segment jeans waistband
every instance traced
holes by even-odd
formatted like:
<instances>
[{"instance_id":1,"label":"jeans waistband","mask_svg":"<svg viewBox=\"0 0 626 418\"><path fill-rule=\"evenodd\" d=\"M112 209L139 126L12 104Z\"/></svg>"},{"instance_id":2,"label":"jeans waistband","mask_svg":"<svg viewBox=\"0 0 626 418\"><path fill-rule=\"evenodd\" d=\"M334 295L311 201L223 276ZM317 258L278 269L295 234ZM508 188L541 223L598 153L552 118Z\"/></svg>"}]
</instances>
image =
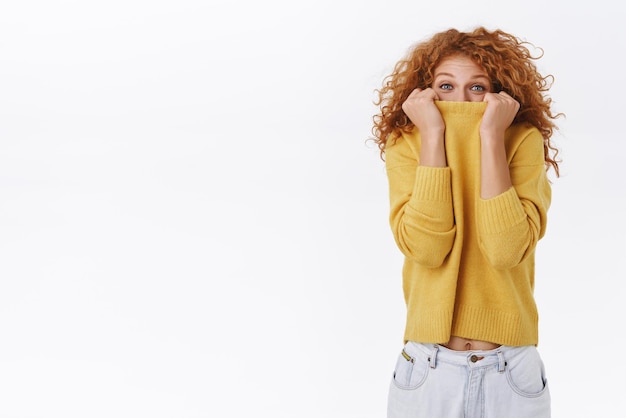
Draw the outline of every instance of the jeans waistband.
<instances>
[{"instance_id":1,"label":"jeans waistband","mask_svg":"<svg viewBox=\"0 0 626 418\"><path fill-rule=\"evenodd\" d=\"M495 349L489 350L478 350L460 351L452 350L437 344L426 344L409 341L405 346L405 352L408 356L429 362L431 368L436 368L437 364L443 363L460 366L466 366L472 368L476 368L497 365L499 372L504 372L507 362L528 347L501 346Z\"/></svg>"}]
</instances>

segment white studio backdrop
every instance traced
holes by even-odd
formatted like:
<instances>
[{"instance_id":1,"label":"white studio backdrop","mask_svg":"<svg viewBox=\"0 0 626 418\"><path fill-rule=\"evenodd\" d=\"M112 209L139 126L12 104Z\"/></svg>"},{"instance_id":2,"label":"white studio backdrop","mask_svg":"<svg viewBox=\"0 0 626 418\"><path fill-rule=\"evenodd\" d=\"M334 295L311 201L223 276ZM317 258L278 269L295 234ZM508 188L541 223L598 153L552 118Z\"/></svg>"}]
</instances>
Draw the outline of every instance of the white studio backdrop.
<instances>
[{"instance_id":1,"label":"white studio backdrop","mask_svg":"<svg viewBox=\"0 0 626 418\"><path fill-rule=\"evenodd\" d=\"M605 0L589 3L532 1L508 6L498 2L336 1L93 1L27 0L0 4L0 418L279 417L384 417L389 380L402 337L404 314L400 277L401 259L387 224L387 188L384 166L370 137L374 92L399 58L415 42L447 28L470 29L478 25L507 30L546 50L538 68L556 77L551 93L556 110L566 114L555 137L563 158L562 177L554 181L548 233L538 248L536 294L541 317L540 349L548 371L555 417L618 417L621 392L613 380L626 372L617 351L626 343L621 327L624 317L622 257L626 201L622 159L626 150L621 126L625 89L621 74L625 32L621 13Z\"/></svg>"}]
</instances>

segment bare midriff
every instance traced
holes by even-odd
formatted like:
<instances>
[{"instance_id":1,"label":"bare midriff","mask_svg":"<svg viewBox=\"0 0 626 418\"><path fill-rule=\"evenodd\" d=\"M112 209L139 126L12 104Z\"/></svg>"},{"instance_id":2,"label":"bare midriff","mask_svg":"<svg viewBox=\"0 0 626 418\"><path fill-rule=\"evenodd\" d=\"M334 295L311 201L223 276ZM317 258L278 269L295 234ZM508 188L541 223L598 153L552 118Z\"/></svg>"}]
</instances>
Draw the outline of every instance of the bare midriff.
<instances>
[{"instance_id":1,"label":"bare midriff","mask_svg":"<svg viewBox=\"0 0 626 418\"><path fill-rule=\"evenodd\" d=\"M492 350L501 346L498 344L485 341L468 339L456 336L452 336L448 343L442 345L452 350L459 351L468 351L472 350L483 351Z\"/></svg>"}]
</instances>

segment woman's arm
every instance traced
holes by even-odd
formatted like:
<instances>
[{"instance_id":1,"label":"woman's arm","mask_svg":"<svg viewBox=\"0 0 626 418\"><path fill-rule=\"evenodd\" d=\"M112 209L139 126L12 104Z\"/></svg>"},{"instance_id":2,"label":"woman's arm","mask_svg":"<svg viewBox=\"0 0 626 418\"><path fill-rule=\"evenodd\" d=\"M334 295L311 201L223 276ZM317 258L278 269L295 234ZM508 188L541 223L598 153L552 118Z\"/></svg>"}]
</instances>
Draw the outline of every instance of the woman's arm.
<instances>
[{"instance_id":1,"label":"woman's arm","mask_svg":"<svg viewBox=\"0 0 626 418\"><path fill-rule=\"evenodd\" d=\"M385 156L389 185L390 207L390 223L394 238L399 248L404 255L427 267L439 267L452 249L456 232L451 191L451 173L449 167L431 167L419 165L417 155L421 155L417 134L411 136L407 134L397 139L395 143L387 148Z\"/></svg>"},{"instance_id":2,"label":"woman's arm","mask_svg":"<svg viewBox=\"0 0 626 418\"><path fill-rule=\"evenodd\" d=\"M548 210L551 200L551 186L547 177L544 160L543 137L538 130L527 125L514 125L506 132L506 158L508 162L508 173L512 186L501 193L486 199L479 199L477 209L477 217L480 249L494 268L503 269L515 267L533 252L539 239L545 234Z\"/></svg>"},{"instance_id":3,"label":"woman's arm","mask_svg":"<svg viewBox=\"0 0 626 418\"><path fill-rule=\"evenodd\" d=\"M421 138L420 159L420 165L430 167L447 167L444 141L445 125L442 117L438 109L435 104L435 100L438 100L438 96L432 88L423 89L415 89L403 103L402 108L404 112L415 126L420 133Z\"/></svg>"},{"instance_id":4,"label":"woman's arm","mask_svg":"<svg viewBox=\"0 0 626 418\"><path fill-rule=\"evenodd\" d=\"M505 92L495 93L487 93L483 99L488 103L480 125L481 148L481 198L486 199L496 196L504 192L512 186L507 159L504 141L505 131L511 124L520 107L519 103Z\"/></svg>"}]
</instances>

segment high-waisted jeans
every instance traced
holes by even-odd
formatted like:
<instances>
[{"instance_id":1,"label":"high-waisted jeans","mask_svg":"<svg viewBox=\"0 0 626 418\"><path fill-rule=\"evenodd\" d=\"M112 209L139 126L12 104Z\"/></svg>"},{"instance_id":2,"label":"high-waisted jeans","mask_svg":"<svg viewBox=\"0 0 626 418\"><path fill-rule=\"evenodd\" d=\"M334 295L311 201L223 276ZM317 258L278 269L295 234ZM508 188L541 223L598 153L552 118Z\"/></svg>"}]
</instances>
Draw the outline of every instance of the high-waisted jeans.
<instances>
[{"instance_id":1,"label":"high-waisted jeans","mask_svg":"<svg viewBox=\"0 0 626 418\"><path fill-rule=\"evenodd\" d=\"M408 342L398 358L390 388L388 402L388 418L550 418L550 396L543 363L535 346L512 347L506 345L490 351L454 351L438 345Z\"/></svg>"}]
</instances>

